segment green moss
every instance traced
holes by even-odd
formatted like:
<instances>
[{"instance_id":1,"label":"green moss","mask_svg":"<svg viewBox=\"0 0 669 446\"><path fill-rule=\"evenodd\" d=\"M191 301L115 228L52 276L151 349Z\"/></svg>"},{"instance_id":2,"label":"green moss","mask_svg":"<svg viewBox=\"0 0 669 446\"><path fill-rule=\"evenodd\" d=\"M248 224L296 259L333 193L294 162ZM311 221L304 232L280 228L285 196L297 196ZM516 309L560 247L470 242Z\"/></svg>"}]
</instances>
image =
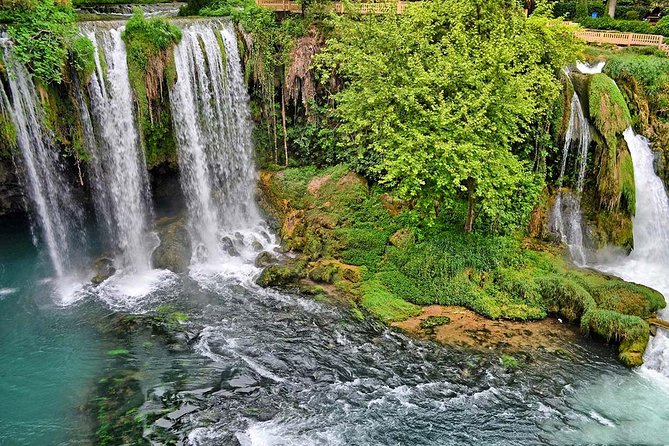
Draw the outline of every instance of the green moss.
<instances>
[{"instance_id":1,"label":"green moss","mask_svg":"<svg viewBox=\"0 0 669 446\"><path fill-rule=\"evenodd\" d=\"M83 36L74 37L70 47L70 58L72 66L76 69L81 79L82 79L85 84L96 69L95 56L94 57L95 50L92 42L87 38Z\"/></svg>"},{"instance_id":2,"label":"green moss","mask_svg":"<svg viewBox=\"0 0 669 446\"><path fill-rule=\"evenodd\" d=\"M126 349L120 348L119 349L115 349L107 351L107 355L111 356L115 356L128 355L129 353L130 352Z\"/></svg>"},{"instance_id":3,"label":"green moss","mask_svg":"<svg viewBox=\"0 0 669 446\"><path fill-rule=\"evenodd\" d=\"M1 110L0 111L0 159L5 158L10 158L17 152L17 136L16 129L13 122L10 117Z\"/></svg>"},{"instance_id":4,"label":"green moss","mask_svg":"<svg viewBox=\"0 0 669 446\"><path fill-rule=\"evenodd\" d=\"M452 321L449 317L445 316L430 316L426 319L420 322L420 328L426 330L431 330L438 326L448 324Z\"/></svg>"},{"instance_id":5,"label":"green moss","mask_svg":"<svg viewBox=\"0 0 669 446\"><path fill-rule=\"evenodd\" d=\"M665 305L661 295L650 289L599 274L572 269L558 252L527 250L517 236L505 236L463 233L461 229L445 221L428 226L421 225L410 210L389 212L382 191L376 188L369 190L364 182L347 173L346 166L325 170L306 168L261 174L261 185L284 217L284 227L289 224L288 243L303 250L302 257L311 260L308 278L333 284L343 293L357 297L359 304L374 316L387 322L405 319L418 313L420 306L434 304L463 306L491 319L533 320L545 318L548 313L558 314L574 322L582 322L588 331L608 339L609 329L598 319L589 319L593 311L608 311L620 316L646 317ZM342 263L359 265L354 282L342 276ZM278 275L279 268L271 273L289 282L304 274L290 269ZM611 339L634 344L631 348L638 349L640 340L622 332ZM630 190L622 202L634 200Z\"/></svg>"},{"instance_id":6,"label":"green moss","mask_svg":"<svg viewBox=\"0 0 669 446\"><path fill-rule=\"evenodd\" d=\"M499 358L501 363L506 369L510 370L514 370L518 368L520 364L519 363L518 359L512 356L508 355L503 355Z\"/></svg>"},{"instance_id":7,"label":"green moss","mask_svg":"<svg viewBox=\"0 0 669 446\"><path fill-rule=\"evenodd\" d=\"M372 280L364 283L360 286L361 297L360 302L363 307L374 316L386 322L393 322L405 320L420 313L420 307L405 301L397 297L386 289L380 281L376 280Z\"/></svg>"},{"instance_id":8,"label":"green moss","mask_svg":"<svg viewBox=\"0 0 669 446\"><path fill-rule=\"evenodd\" d=\"M636 210L636 199L635 182L633 161L628 150L626 150L620 154L618 161L618 170L620 175L621 193L622 197L621 206L626 212L629 215L634 215Z\"/></svg>"},{"instance_id":9,"label":"green moss","mask_svg":"<svg viewBox=\"0 0 669 446\"><path fill-rule=\"evenodd\" d=\"M637 316L625 315L611 310L593 309L584 315L581 321L581 326L584 331L589 332L593 332L609 341L612 340L619 342L619 357L626 365L633 366L638 366L642 364L642 356L650 335L650 330L647 322Z\"/></svg>"},{"instance_id":10,"label":"green moss","mask_svg":"<svg viewBox=\"0 0 669 446\"><path fill-rule=\"evenodd\" d=\"M136 100L141 131L144 137L147 166L152 167L161 163L175 164L177 155L172 126L171 111L162 92L167 91L176 78L176 72L173 59L173 48L183 37L179 28L160 18L145 19L141 10L136 10L127 24L122 36L126 46L128 65L128 75Z\"/></svg>"}]
</instances>

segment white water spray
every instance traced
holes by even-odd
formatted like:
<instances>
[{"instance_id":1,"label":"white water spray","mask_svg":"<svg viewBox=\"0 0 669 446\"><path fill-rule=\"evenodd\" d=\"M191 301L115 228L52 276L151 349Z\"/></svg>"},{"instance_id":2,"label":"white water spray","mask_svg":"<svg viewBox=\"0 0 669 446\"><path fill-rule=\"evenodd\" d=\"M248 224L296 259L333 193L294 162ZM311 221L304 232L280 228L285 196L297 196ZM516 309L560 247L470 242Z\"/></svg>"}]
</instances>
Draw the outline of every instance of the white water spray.
<instances>
[{"instance_id":1,"label":"white water spray","mask_svg":"<svg viewBox=\"0 0 669 446\"><path fill-rule=\"evenodd\" d=\"M91 77L88 89L90 98L92 123L84 123L84 130L88 130L87 140L93 144L92 169L96 206L100 219L104 222L113 248L116 252L116 265L125 271L136 273L146 272L151 269L151 254L157 243L155 235L150 232L149 225L151 214L149 184L144 154L140 146L132 100L132 92L128 76L125 45L122 39L123 27L104 29L91 25L84 33L94 43L96 70ZM89 113L80 113L84 119Z\"/></svg>"},{"instance_id":2,"label":"white water spray","mask_svg":"<svg viewBox=\"0 0 669 446\"><path fill-rule=\"evenodd\" d=\"M633 222L634 248L630 255L597 267L603 271L614 274L626 280L648 286L662 293L667 298L669 293L669 199L662 180L656 174L653 166L654 156L647 139L637 134L630 128L623 133L633 159L636 193L636 211ZM659 329L656 336L651 338L644 357L644 369L655 371L669 378L669 333L663 329ZM666 308L659 315L664 319L669 321L669 312Z\"/></svg>"},{"instance_id":3,"label":"white water spray","mask_svg":"<svg viewBox=\"0 0 669 446\"><path fill-rule=\"evenodd\" d=\"M244 83L235 34L231 24L213 21L184 26L182 40L175 50L175 62L178 79L170 93L173 122L177 139L181 182L188 206L190 231L194 248L193 263L218 265L240 259L246 264L255 256L255 252L272 243L273 239L263 227L263 223L255 202L255 176L248 95Z\"/></svg>"}]
</instances>

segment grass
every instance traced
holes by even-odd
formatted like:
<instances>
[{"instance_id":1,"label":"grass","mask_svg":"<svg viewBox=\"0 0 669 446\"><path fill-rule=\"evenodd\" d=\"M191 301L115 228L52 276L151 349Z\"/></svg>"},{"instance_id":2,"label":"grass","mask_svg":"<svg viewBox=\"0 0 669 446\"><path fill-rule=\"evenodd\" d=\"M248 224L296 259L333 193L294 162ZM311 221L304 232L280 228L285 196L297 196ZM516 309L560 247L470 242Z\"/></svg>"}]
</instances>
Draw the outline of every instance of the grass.
<instances>
[{"instance_id":1,"label":"grass","mask_svg":"<svg viewBox=\"0 0 669 446\"><path fill-rule=\"evenodd\" d=\"M585 332L621 342L621 359L631 365L641 358L636 352L645 331L643 319L665 305L661 294L645 287L595 273L572 269L556 250L534 251L526 249L520 237L465 233L446 219L429 226L421 225L409 206L398 206L378 189L370 189L358 178L348 173L346 165L323 170L313 168L291 169L273 173L270 180L263 180L263 188L286 213L295 216L295 208L302 214L293 225L301 229L291 231L290 244L296 241L310 265L303 274L314 281L333 284L354 297L361 308L385 322L400 321L419 314L421 306L434 304L463 306L491 319L536 320L554 313L581 325ZM344 264L359 266L359 273L344 277ZM402 234L411 234L411 243L396 243Z\"/></svg>"}]
</instances>

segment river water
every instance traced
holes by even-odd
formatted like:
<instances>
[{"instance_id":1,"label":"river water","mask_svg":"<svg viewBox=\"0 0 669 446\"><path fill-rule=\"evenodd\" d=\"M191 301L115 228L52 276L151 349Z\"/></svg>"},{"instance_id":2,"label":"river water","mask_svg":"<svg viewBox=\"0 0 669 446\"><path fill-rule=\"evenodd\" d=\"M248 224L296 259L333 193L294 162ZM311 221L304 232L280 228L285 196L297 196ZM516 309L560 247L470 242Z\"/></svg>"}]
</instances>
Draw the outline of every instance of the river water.
<instances>
[{"instance_id":1,"label":"river water","mask_svg":"<svg viewBox=\"0 0 669 446\"><path fill-rule=\"evenodd\" d=\"M524 358L518 371L505 371L495 354L476 353L416 340L371 322L355 320L346 309L307 297L259 289L251 282L258 270L248 264L239 266L235 272L197 271L165 281L161 287L130 298L122 294L111 306L109 292L91 291L66 307L52 289L46 272L49 259L35 251L24 225L2 225L0 237L0 319L0 445L90 444L93 418L85 406L97 381L114 373L118 363L107 353L122 345L137 369L145 401L139 413L154 413L186 407L191 412L168 424L169 430L149 425L148 436L167 435L191 445L306 445L558 444L591 443L603 444L666 443L666 423L669 418L669 389L643 372L625 369L617 361L613 350L587 340L573 347L574 358L538 353ZM186 348L159 352L145 342L114 339L97 327L114 312L144 312L169 302L191 316L184 329L199 334Z\"/></svg>"}]
</instances>

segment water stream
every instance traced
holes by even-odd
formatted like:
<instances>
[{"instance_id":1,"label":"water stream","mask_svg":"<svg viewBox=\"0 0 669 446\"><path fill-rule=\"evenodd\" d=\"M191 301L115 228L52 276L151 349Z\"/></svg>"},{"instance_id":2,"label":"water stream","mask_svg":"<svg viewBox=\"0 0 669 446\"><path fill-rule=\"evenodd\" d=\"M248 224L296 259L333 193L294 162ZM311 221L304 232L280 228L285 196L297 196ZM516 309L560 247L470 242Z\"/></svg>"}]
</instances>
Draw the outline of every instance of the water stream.
<instances>
[{"instance_id":1,"label":"water stream","mask_svg":"<svg viewBox=\"0 0 669 446\"><path fill-rule=\"evenodd\" d=\"M98 27L89 24L84 33L94 43L96 68L88 85L91 107L90 114L87 109L81 113L83 120L88 117L92 120L83 124L87 141L92 144L92 179L95 191L94 198L99 217L105 226L109 244L115 252L117 267L131 273L143 273L151 270L151 253L157 242L156 237L150 232L149 223L151 219L150 196L148 177L143 151L140 145L127 66L125 46L122 37L123 27ZM85 101L80 101L80 108L86 109Z\"/></svg>"},{"instance_id":2,"label":"water stream","mask_svg":"<svg viewBox=\"0 0 669 446\"><path fill-rule=\"evenodd\" d=\"M630 255L624 258L604 259L602 264L596 267L627 280L648 286L661 292L665 299L669 298L669 212L669 199L663 183L654 171L654 156L648 140L642 136L638 135L630 128L623 133L633 159L636 191L636 213L633 220L634 248ZM669 379L669 337L666 330L659 329L657 335L652 337L644 357L644 369L656 372ZM659 315L664 319L669 321L669 313L666 308Z\"/></svg>"},{"instance_id":3,"label":"water stream","mask_svg":"<svg viewBox=\"0 0 669 446\"><path fill-rule=\"evenodd\" d=\"M30 76L22 65L14 60L11 45L8 40L3 38L1 50L2 65L7 71L7 91L4 83L0 81L0 111L8 114L16 130L17 144L22 156L23 180L30 201L36 226L34 230L37 239L44 245L57 280L65 295L65 290L80 280L86 263L86 252L77 248L81 245L86 245L86 237L83 231L83 211L73 196L73 185L68 183L65 163L53 146L53 136L45 126L42 106Z\"/></svg>"},{"instance_id":4,"label":"water stream","mask_svg":"<svg viewBox=\"0 0 669 446\"><path fill-rule=\"evenodd\" d=\"M211 21L189 24L184 27L182 40L175 50L175 60L178 79L170 94L173 119L177 139L181 182L188 206L190 231L194 247L194 263L221 266L231 262L236 263L236 258L250 260L272 243L273 238L265 227L255 201L255 186L256 178L253 156L254 151L251 136L251 123L248 101L234 29L230 23Z\"/></svg>"},{"instance_id":5,"label":"water stream","mask_svg":"<svg viewBox=\"0 0 669 446\"><path fill-rule=\"evenodd\" d=\"M586 250L583 241L582 214L580 206L580 199L583 191L587 164L587 154L591 139L588 121L585 117L578 95L574 92L571 102L570 118L565 136L563 148L561 167L558 182L558 194L550 218L550 228L561 236L563 242L568 246L572 260L579 266L584 266L587 262ZM576 172L575 191L562 190L572 147L576 147L574 162Z\"/></svg>"},{"instance_id":6,"label":"water stream","mask_svg":"<svg viewBox=\"0 0 669 446\"><path fill-rule=\"evenodd\" d=\"M665 444L669 405L669 383L647 379L647 374L668 375L669 345L664 332L651 340L643 370L628 370L618 363L614 350L583 338L556 355L541 351L518 355L523 366L517 372L503 368L496 353L474 351L413 339L373 321L356 319L346 307L301 295L258 288L253 281L261 271L253 263L258 251L274 247L274 238L257 209L249 111L234 31L227 22L210 21L183 24L183 40L174 51L178 80L170 92L183 190L188 202L189 231L196 247L190 271L181 275L151 270L151 211L145 162L138 141L120 26L83 28L95 45L97 69L88 86L90 109L83 95L78 97L86 140L94 149L91 171L97 213L118 264L131 278L123 283L116 275L96 288L86 286L80 299L63 308L50 285L51 272L36 260L40 252L30 243L30 232L20 225L0 224L0 436L0 444L89 444L97 412L85 405L99 380L119 370L119 339L108 339L99 325L116 314L142 314L171 305L191 317L184 325L184 341L169 349L158 349L158 337L126 335L123 340L123 367L130 365L144 401L136 416L149 419L143 434L158 443L168 438L186 445L273 445L648 444ZM628 130L625 134L634 161L638 208L634 221L635 248L630 256L599 265L605 270L669 293L666 271L669 264L669 202L662 183L653 170L653 156L647 141ZM589 137L587 124L576 96L563 153L560 187L572 159L574 194L560 193L556 223L584 264L578 195L582 192ZM3 108L25 121L28 157L48 151L49 135L41 132L35 93L27 77L18 76L3 94ZM69 267L63 260L81 253L81 246L63 244L54 214L72 209L50 207L49 188L38 182L28 190L45 203L35 204L54 269L65 274ZM63 234L74 232L63 222Z\"/></svg>"}]
</instances>

